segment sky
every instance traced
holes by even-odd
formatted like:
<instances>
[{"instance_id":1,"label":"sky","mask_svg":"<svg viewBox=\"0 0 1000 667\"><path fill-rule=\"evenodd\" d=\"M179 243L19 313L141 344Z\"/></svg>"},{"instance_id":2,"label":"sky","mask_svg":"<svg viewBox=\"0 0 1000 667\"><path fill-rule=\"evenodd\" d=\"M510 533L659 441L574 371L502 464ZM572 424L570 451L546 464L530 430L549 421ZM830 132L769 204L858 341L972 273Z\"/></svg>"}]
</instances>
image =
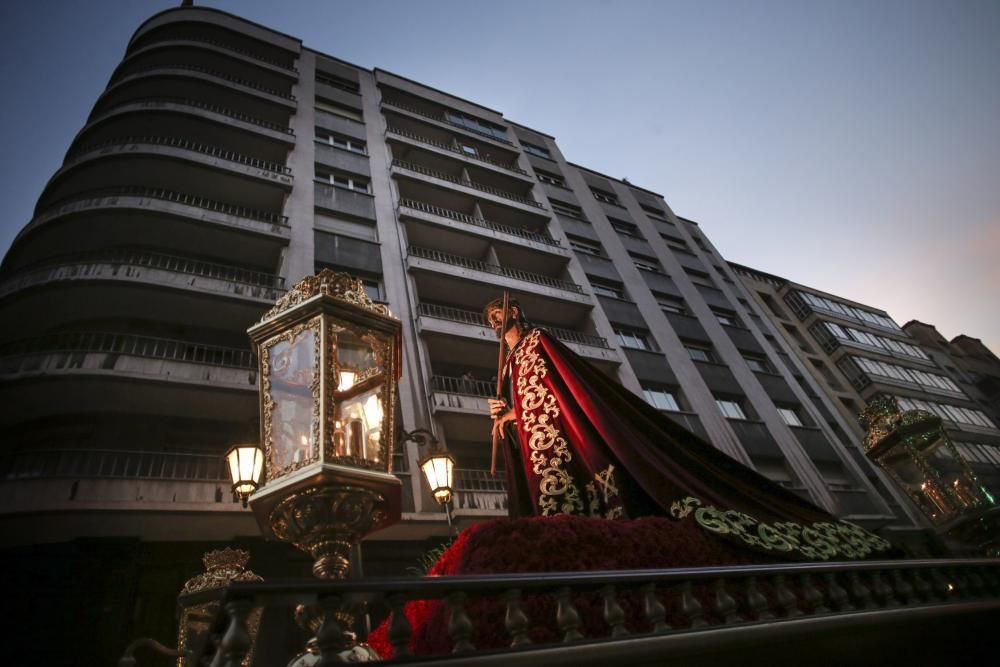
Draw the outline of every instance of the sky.
<instances>
[{"instance_id":1,"label":"sky","mask_svg":"<svg viewBox=\"0 0 1000 667\"><path fill-rule=\"evenodd\" d=\"M566 159L661 193L676 214L695 220L725 258L885 310L901 325L912 318L936 325L943 336L971 335L1000 350L1000 0L775 0L771 1L511 0L501 3L478 0L215 0L195 3L231 12L302 39L304 45L368 68L379 67L500 111L509 119L555 136ZM149 16L181 3L156 0L39 0L0 3L0 78L5 90L0 110L3 216L0 220L0 248L4 253L20 228L29 222L36 200L122 56L131 33Z\"/></svg>"}]
</instances>

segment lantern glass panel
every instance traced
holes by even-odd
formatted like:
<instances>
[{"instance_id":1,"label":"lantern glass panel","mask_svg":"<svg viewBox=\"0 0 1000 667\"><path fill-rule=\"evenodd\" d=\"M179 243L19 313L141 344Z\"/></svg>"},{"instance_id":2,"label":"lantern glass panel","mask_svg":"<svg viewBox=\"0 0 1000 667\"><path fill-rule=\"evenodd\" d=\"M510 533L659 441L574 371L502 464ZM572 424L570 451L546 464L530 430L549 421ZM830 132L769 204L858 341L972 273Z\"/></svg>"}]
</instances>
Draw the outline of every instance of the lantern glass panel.
<instances>
[{"instance_id":1,"label":"lantern glass panel","mask_svg":"<svg viewBox=\"0 0 1000 667\"><path fill-rule=\"evenodd\" d=\"M377 358L371 344L360 337L350 330L338 328L335 332L336 340L336 356L338 392L349 392L353 386L376 374L380 371Z\"/></svg>"},{"instance_id":2,"label":"lantern glass panel","mask_svg":"<svg viewBox=\"0 0 1000 667\"><path fill-rule=\"evenodd\" d=\"M269 391L272 404L270 419L271 449L271 463L276 472L316 458L316 426L314 418L318 386L316 367L317 334L314 328L306 328L289 337L284 337L267 350L269 367L268 376Z\"/></svg>"},{"instance_id":3,"label":"lantern glass panel","mask_svg":"<svg viewBox=\"0 0 1000 667\"><path fill-rule=\"evenodd\" d=\"M343 432L335 434L335 454L342 456L351 456L371 461L378 462L381 455L383 430L385 416L381 383L343 400L340 404L337 422L339 426L337 430Z\"/></svg>"}]
</instances>

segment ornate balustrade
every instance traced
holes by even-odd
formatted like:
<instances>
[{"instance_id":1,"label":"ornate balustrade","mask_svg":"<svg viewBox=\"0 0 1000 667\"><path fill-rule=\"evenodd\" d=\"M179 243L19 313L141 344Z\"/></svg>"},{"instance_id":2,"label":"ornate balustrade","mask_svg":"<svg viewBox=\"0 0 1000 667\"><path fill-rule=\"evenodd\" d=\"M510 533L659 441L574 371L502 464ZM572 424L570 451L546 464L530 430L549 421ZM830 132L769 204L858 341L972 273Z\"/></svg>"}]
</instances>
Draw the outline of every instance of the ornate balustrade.
<instances>
[{"instance_id":1,"label":"ornate balustrade","mask_svg":"<svg viewBox=\"0 0 1000 667\"><path fill-rule=\"evenodd\" d=\"M108 449L54 449L50 450L29 450L3 454L0 458L0 480L11 480L68 478L150 479L188 481L230 481L230 475L223 455L169 452L112 450Z\"/></svg>"},{"instance_id":2,"label":"ornate balustrade","mask_svg":"<svg viewBox=\"0 0 1000 667\"><path fill-rule=\"evenodd\" d=\"M391 163L393 167L398 167L474 189L499 197L544 210L544 205L531 198L519 195L487 185L455 176L447 173L431 169L415 163L395 158Z\"/></svg>"},{"instance_id":3,"label":"ornate balustrade","mask_svg":"<svg viewBox=\"0 0 1000 667\"><path fill-rule=\"evenodd\" d=\"M492 382L474 379L468 379L436 375L431 378L431 390L449 393L491 398L495 397L496 393L496 384Z\"/></svg>"},{"instance_id":4,"label":"ornate balustrade","mask_svg":"<svg viewBox=\"0 0 1000 667\"><path fill-rule=\"evenodd\" d=\"M210 631L193 648L192 665L214 658L213 664L239 664L253 646L246 619L251 608L316 603L327 616L316 637L324 660L337 661L333 651L342 630L333 611L349 606L355 609L388 610L388 640L395 649L394 662L416 661L409 645L413 629L402 609L410 600L445 600L450 614L447 629L454 646L453 656L436 656L443 662L459 659L462 664L599 664L603 656L617 664L662 664L670 658L670 650L697 642L714 647L754 635L758 649L777 653L775 647L795 635L841 629L846 653L852 652L857 628L878 623L893 624L904 641L946 641L947 635L925 637L908 630L910 621L992 613L978 621L988 627L1000 606L1000 562L991 559L871 561L645 570L357 580L337 582L297 581L232 584L226 589L181 596L181 604L188 607L218 600L221 608ZM466 611L480 598L506 608L504 627L509 648L477 653L473 640L480 617ZM554 597L553 618L529 618L525 598L538 593ZM596 634L582 623L581 600L603 617L603 628ZM538 623L559 629L552 643L533 643L528 632ZM962 654L961 646L934 647ZM482 629L493 634L502 630L494 625ZM269 640L262 628L257 643ZM774 639L769 645L761 634Z\"/></svg>"},{"instance_id":5,"label":"ornate balustrade","mask_svg":"<svg viewBox=\"0 0 1000 667\"><path fill-rule=\"evenodd\" d=\"M493 274L554 288L583 294L582 288L576 284L547 276L530 272L493 265L485 262L440 251L411 245L408 250L410 255L461 267Z\"/></svg>"}]
</instances>

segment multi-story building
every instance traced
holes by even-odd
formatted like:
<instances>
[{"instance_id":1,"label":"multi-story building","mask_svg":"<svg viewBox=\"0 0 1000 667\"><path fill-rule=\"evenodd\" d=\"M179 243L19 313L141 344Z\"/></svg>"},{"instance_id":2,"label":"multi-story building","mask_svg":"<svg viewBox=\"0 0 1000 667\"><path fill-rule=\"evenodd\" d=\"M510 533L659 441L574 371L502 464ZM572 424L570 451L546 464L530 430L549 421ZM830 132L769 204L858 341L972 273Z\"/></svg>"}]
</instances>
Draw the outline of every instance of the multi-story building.
<instances>
[{"instance_id":1,"label":"multi-story building","mask_svg":"<svg viewBox=\"0 0 1000 667\"><path fill-rule=\"evenodd\" d=\"M490 428L485 401L494 391L496 339L480 320L480 308L506 288L531 316L608 375L723 451L827 509L872 528L906 519L891 495L884 499L867 464L848 443L849 421L772 327L696 222L675 215L660 194L567 161L552 136L509 121L502 113L382 70L361 68L302 45L300 40L220 11L183 6L155 15L139 27L60 167L40 194L33 218L13 242L0 272L3 416L0 521L6 566L24 581L48 582L49 597L33 597L41 619L47 599L68 599L88 617L121 631L100 634L112 657L125 637L158 636L173 623L173 596L210 545L235 540L253 551L252 568L266 576L309 565L288 546L262 543L252 515L231 500L221 453L257 431L257 374L245 332L289 285L326 266L362 276L372 298L387 302L404 324L404 375L400 389L401 422L407 429L428 428L459 460L455 511L460 522L505 515L503 483L488 474ZM367 572L400 572L424 550L426 538L448 534L445 517L416 472L417 442L406 441L394 464L404 483L404 521L364 545ZM85 622L69 630L90 633Z\"/></svg>"},{"instance_id":2,"label":"multi-story building","mask_svg":"<svg viewBox=\"0 0 1000 667\"><path fill-rule=\"evenodd\" d=\"M941 417L947 434L971 464L981 480L997 495L1000 470L1000 431L988 412L989 400L980 396L977 382L988 388L991 371L996 378L996 366L989 365L989 357L996 358L980 343L969 356L973 360L959 362L959 357L934 328L914 321L900 327L885 311L839 297L763 272L734 264L734 269L816 381L851 428L840 435L856 457L861 458L860 444L865 434L857 419L868 400L883 393L894 396L903 410L922 409ZM872 468L871 477L892 507L908 506L893 484ZM974 376L959 368L973 363L980 374Z\"/></svg>"}]
</instances>

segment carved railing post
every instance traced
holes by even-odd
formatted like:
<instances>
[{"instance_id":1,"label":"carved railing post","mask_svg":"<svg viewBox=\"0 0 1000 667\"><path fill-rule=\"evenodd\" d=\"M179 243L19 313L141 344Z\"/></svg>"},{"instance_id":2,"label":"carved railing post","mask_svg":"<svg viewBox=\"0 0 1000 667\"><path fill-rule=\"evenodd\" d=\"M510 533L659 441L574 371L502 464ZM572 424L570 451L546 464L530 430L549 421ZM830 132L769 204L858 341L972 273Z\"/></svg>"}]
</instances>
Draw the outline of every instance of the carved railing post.
<instances>
[{"instance_id":1,"label":"carved railing post","mask_svg":"<svg viewBox=\"0 0 1000 667\"><path fill-rule=\"evenodd\" d=\"M849 611L854 609L854 606L850 603L847 592L838 582L835 573L830 572L823 575L826 582L827 594L831 607L836 611Z\"/></svg>"},{"instance_id":2,"label":"carved railing post","mask_svg":"<svg viewBox=\"0 0 1000 667\"><path fill-rule=\"evenodd\" d=\"M725 579L720 578L713 581L713 610L722 617L725 624L730 624L739 623L744 621L743 617L737 613L737 604L735 599L727 592Z\"/></svg>"},{"instance_id":3,"label":"carved railing post","mask_svg":"<svg viewBox=\"0 0 1000 667\"><path fill-rule=\"evenodd\" d=\"M532 643L527 633L528 629L529 620L527 616L521 608L521 591L518 589L512 589L505 593L504 598L507 604L505 622L505 626L512 639L510 646L515 647L531 644Z\"/></svg>"},{"instance_id":4,"label":"carved railing post","mask_svg":"<svg viewBox=\"0 0 1000 667\"><path fill-rule=\"evenodd\" d=\"M242 599L228 602L225 607L229 620L227 629L221 640L217 657L220 667L240 667L251 647L251 639L247 625L247 618L251 609L251 601Z\"/></svg>"},{"instance_id":5,"label":"carved railing post","mask_svg":"<svg viewBox=\"0 0 1000 667\"><path fill-rule=\"evenodd\" d=\"M887 586L882 576L881 572L873 571L869 574L872 584L871 589L874 597L882 606L889 607L896 607L899 603L894 599L892 589Z\"/></svg>"},{"instance_id":6,"label":"carved railing post","mask_svg":"<svg viewBox=\"0 0 1000 667\"><path fill-rule=\"evenodd\" d=\"M798 606L798 601L796 595L788 588L785 575L780 574L775 577L775 593L778 604L787 618L802 616L803 612Z\"/></svg>"},{"instance_id":7,"label":"carved railing post","mask_svg":"<svg viewBox=\"0 0 1000 667\"><path fill-rule=\"evenodd\" d=\"M454 643L453 653L466 653L476 649L470 640L472 629L472 624L465 610L466 593L460 592L454 592L449 595L447 599L450 615L448 626L449 635Z\"/></svg>"},{"instance_id":8,"label":"carved railing post","mask_svg":"<svg viewBox=\"0 0 1000 667\"><path fill-rule=\"evenodd\" d=\"M851 571L848 576L851 595L857 608L862 609L871 609L876 606L870 590L863 582L860 575L855 571Z\"/></svg>"},{"instance_id":9,"label":"carved railing post","mask_svg":"<svg viewBox=\"0 0 1000 667\"><path fill-rule=\"evenodd\" d=\"M625 615L623 610L618 602L615 587L610 585L601 588L600 593L604 602L604 620L611 629L611 638L617 638L625 636L629 634L625 627Z\"/></svg>"},{"instance_id":10,"label":"carved railing post","mask_svg":"<svg viewBox=\"0 0 1000 667\"><path fill-rule=\"evenodd\" d=\"M830 611L823 603L823 597L820 591L815 587L812 576L808 574L802 574L800 577L800 585L803 597L803 602L808 612L815 614L826 613Z\"/></svg>"},{"instance_id":11,"label":"carved railing post","mask_svg":"<svg viewBox=\"0 0 1000 667\"><path fill-rule=\"evenodd\" d=\"M692 591L692 585L690 581L685 581L679 586L680 594L680 611L688 621L691 628L708 625L703 614L703 609L702 605L694 595Z\"/></svg>"},{"instance_id":12,"label":"carved railing post","mask_svg":"<svg viewBox=\"0 0 1000 667\"><path fill-rule=\"evenodd\" d=\"M934 596L930 585L924 575L924 571L919 569L915 569L911 571L911 576L913 583L913 589L919 601L932 601Z\"/></svg>"},{"instance_id":13,"label":"carved railing post","mask_svg":"<svg viewBox=\"0 0 1000 667\"><path fill-rule=\"evenodd\" d=\"M412 657L413 653L409 646L412 633L412 627L405 613L405 597L401 594L394 594L389 596L389 604L391 615L387 633L389 641L393 648L393 658L405 658Z\"/></svg>"},{"instance_id":14,"label":"carved railing post","mask_svg":"<svg viewBox=\"0 0 1000 667\"><path fill-rule=\"evenodd\" d=\"M896 597L900 601L905 605L909 605L914 604L918 601L912 586L905 578L902 571L898 569L893 569L891 575L892 586Z\"/></svg>"},{"instance_id":15,"label":"carved railing post","mask_svg":"<svg viewBox=\"0 0 1000 667\"><path fill-rule=\"evenodd\" d=\"M774 614L770 612L768 600L760 591L758 586L756 577L749 577L746 582L746 592L747 606L751 618L758 621L774 619Z\"/></svg>"},{"instance_id":16,"label":"carved railing post","mask_svg":"<svg viewBox=\"0 0 1000 667\"><path fill-rule=\"evenodd\" d=\"M317 667L330 667L340 662L338 653L344 650L348 647L345 637L345 629L341 624L338 616L341 611L341 599L337 596L325 596L320 598L318 606L322 616L322 622L316 634L316 643L319 648L321 659Z\"/></svg>"},{"instance_id":17,"label":"carved railing post","mask_svg":"<svg viewBox=\"0 0 1000 667\"><path fill-rule=\"evenodd\" d=\"M642 587L644 613L646 617L653 625L653 633L660 633L671 629L671 626L665 622L666 614L665 607L661 604L656 595L656 588L655 583L650 582Z\"/></svg>"},{"instance_id":18,"label":"carved railing post","mask_svg":"<svg viewBox=\"0 0 1000 667\"><path fill-rule=\"evenodd\" d=\"M583 639L583 635L579 632L580 620L580 616L572 602L571 597L571 590L568 586L558 589L557 596L558 603L556 620L559 627L563 634L563 642L570 642Z\"/></svg>"}]
</instances>

